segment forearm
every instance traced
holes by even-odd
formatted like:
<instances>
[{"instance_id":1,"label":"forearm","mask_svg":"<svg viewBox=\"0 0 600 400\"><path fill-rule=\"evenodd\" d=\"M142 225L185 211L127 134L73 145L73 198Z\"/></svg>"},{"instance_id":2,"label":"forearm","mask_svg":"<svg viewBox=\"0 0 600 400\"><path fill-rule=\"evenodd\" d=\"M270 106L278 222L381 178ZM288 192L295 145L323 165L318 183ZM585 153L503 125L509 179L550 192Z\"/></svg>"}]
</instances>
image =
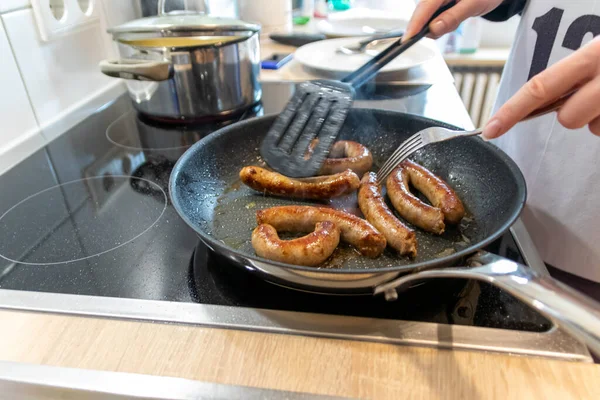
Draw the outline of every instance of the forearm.
<instances>
[{"instance_id":1,"label":"forearm","mask_svg":"<svg viewBox=\"0 0 600 400\"><path fill-rule=\"evenodd\" d=\"M496 22L505 21L509 19L513 16L522 12L526 4L527 0L504 0L497 8L487 14L483 15L483 18L487 19L487 20Z\"/></svg>"}]
</instances>

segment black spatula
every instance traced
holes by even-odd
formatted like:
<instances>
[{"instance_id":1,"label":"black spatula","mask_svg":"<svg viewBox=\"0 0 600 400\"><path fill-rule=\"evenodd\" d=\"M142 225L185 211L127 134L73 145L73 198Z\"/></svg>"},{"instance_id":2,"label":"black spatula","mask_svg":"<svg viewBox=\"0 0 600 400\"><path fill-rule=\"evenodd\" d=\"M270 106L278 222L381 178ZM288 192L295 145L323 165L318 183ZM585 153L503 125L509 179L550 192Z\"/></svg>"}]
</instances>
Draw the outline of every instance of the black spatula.
<instances>
[{"instance_id":1,"label":"black spatula","mask_svg":"<svg viewBox=\"0 0 600 400\"><path fill-rule=\"evenodd\" d=\"M260 151L263 158L271 168L289 177L303 177L314 176L320 169L338 135L353 101L354 90L375 76L378 71L429 33L429 23L442 13L457 3L452 1L436 12L421 31L404 43L398 40L357 70L340 81L326 80L317 80L305 82L297 85L293 96L285 108L279 115L263 140ZM316 137L318 141L312 152L308 152L309 145Z\"/></svg>"}]
</instances>

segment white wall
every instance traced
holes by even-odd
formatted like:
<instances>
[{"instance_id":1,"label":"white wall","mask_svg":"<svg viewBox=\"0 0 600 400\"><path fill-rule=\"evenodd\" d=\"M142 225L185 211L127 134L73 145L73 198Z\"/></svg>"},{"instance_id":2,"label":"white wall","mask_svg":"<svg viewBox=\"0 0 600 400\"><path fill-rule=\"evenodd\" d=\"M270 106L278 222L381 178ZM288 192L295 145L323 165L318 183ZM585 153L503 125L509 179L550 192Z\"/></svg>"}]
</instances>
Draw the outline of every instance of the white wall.
<instances>
[{"instance_id":1,"label":"white wall","mask_svg":"<svg viewBox=\"0 0 600 400\"><path fill-rule=\"evenodd\" d=\"M107 27L135 18L134 0L96 0L96 6L100 8L100 21L81 30L47 42L41 41L29 0L0 0L0 174L4 171L85 118L105 101L109 101L123 91L122 83L101 74L98 68L98 61L117 55L111 39L106 32ZM109 3L110 14L106 13L105 6Z\"/></svg>"}]
</instances>

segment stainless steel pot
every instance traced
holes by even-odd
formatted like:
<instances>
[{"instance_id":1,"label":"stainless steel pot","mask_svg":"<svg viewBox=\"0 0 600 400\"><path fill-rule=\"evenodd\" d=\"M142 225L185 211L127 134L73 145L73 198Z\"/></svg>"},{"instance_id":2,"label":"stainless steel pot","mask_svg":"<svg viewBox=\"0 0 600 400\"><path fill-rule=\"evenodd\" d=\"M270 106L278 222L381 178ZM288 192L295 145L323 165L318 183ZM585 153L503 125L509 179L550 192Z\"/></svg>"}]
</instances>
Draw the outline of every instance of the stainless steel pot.
<instances>
[{"instance_id":1,"label":"stainless steel pot","mask_svg":"<svg viewBox=\"0 0 600 400\"><path fill-rule=\"evenodd\" d=\"M127 79L127 86L136 109L151 118L166 120L195 120L210 117L226 116L244 110L258 102L262 96L258 78L260 67L259 36L260 26L233 19L208 17L200 14L179 11L158 16L139 19L107 30L118 44L121 60L105 60L100 63L101 72L109 76Z\"/></svg>"}]
</instances>

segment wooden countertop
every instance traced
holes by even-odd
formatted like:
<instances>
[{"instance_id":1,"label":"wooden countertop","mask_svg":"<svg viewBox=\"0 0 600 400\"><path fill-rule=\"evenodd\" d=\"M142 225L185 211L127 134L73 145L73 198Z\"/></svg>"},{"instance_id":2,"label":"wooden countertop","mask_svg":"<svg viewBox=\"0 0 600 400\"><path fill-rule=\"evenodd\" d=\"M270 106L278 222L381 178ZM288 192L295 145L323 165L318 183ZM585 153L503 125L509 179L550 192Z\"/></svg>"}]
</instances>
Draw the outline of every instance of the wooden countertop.
<instances>
[{"instance_id":1,"label":"wooden countertop","mask_svg":"<svg viewBox=\"0 0 600 400\"><path fill-rule=\"evenodd\" d=\"M595 365L478 352L450 351L372 343L207 328L201 327L91 318L24 312L0 311L0 360L76 368L137 373L184 378L210 382L351 397L384 399L408 396L412 398L440 398L483 399L487 398L600 399L600 367Z\"/></svg>"}]
</instances>

